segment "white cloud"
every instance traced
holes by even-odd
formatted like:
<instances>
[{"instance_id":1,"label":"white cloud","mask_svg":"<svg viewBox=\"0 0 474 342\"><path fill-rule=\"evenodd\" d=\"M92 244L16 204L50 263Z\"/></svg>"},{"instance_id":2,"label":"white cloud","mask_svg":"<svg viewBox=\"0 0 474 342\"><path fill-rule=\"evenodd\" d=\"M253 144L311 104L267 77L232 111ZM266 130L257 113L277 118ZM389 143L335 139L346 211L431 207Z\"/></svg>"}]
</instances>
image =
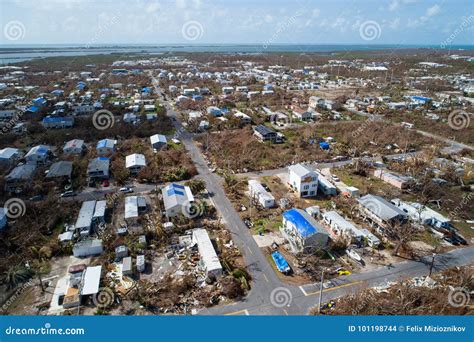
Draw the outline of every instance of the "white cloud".
<instances>
[{"instance_id":1,"label":"white cloud","mask_svg":"<svg viewBox=\"0 0 474 342\"><path fill-rule=\"evenodd\" d=\"M389 11L396 11L400 6L400 4L398 0L393 0L389 5Z\"/></svg>"},{"instance_id":2,"label":"white cloud","mask_svg":"<svg viewBox=\"0 0 474 342\"><path fill-rule=\"evenodd\" d=\"M441 8L438 4L435 5L427 9L426 14L427 17L431 17L434 16L440 12Z\"/></svg>"}]
</instances>

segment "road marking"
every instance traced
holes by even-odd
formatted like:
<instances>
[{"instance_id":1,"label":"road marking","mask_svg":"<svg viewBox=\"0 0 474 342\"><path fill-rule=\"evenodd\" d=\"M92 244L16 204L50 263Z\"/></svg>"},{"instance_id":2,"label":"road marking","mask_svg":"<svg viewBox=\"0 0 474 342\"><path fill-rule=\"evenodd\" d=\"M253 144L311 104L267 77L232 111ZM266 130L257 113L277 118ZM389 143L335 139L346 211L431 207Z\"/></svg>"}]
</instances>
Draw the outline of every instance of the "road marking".
<instances>
[{"instance_id":1,"label":"road marking","mask_svg":"<svg viewBox=\"0 0 474 342\"><path fill-rule=\"evenodd\" d=\"M247 309L243 309L245 310L242 310L226 314L225 314L226 316L231 315L237 315L246 314L244 315L249 316L249 313Z\"/></svg>"},{"instance_id":2,"label":"road marking","mask_svg":"<svg viewBox=\"0 0 474 342\"><path fill-rule=\"evenodd\" d=\"M247 246L248 249L251 254L253 254L253 252L249 246Z\"/></svg>"},{"instance_id":3,"label":"road marking","mask_svg":"<svg viewBox=\"0 0 474 342\"><path fill-rule=\"evenodd\" d=\"M269 281L265 273L263 273L263 276L268 283Z\"/></svg>"},{"instance_id":4,"label":"road marking","mask_svg":"<svg viewBox=\"0 0 474 342\"><path fill-rule=\"evenodd\" d=\"M299 286L300 290L302 291L305 296L308 296L307 292L304 290L303 286Z\"/></svg>"},{"instance_id":5,"label":"road marking","mask_svg":"<svg viewBox=\"0 0 474 342\"><path fill-rule=\"evenodd\" d=\"M355 282L349 283L337 286L331 288L323 289L323 292L327 292L332 291L337 289L346 287L351 286L357 285L358 284L363 282L361 281L357 281ZM307 293L304 291L305 296L310 296L314 295L319 294L319 291L311 292L312 293Z\"/></svg>"}]
</instances>

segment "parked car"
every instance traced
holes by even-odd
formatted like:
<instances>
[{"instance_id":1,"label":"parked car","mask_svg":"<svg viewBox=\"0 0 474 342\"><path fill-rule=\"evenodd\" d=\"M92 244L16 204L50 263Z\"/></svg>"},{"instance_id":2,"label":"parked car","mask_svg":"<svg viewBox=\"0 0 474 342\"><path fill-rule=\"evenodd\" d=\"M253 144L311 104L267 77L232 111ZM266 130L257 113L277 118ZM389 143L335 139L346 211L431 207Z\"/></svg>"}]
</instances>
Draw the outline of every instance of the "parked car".
<instances>
[{"instance_id":1,"label":"parked car","mask_svg":"<svg viewBox=\"0 0 474 342\"><path fill-rule=\"evenodd\" d=\"M60 197L71 197L75 196L75 193L71 190L67 191L66 191L62 193L61 193Z\"/></svg>"},{"instance_id":2,"label":"parked car","mask_svg":"<svg viewBox=\"0 0 474 342\"><path fill-rule=\"evenodd\" d=\"M36 195L30 198L29 199L29 200L34 202L37 201L41 201L43 199L43 195L39 194L40 195Z\"/></svg>"},{"instance_id":3,"label":"parked car","mask_svg":"<svg viewBox=\"0 0 474 342\"><path fill-rule=\"evenodd\" d=\"M108 180L103 180L102 185L102 187L109 187L110 184Z\"/></svg>"},{"instance_id":4,"label":"parked car","mask_svg":"<svg viewBox=\"0 0 474 342\"><path fill-rule=\"evenodd\" d=\"M119 192L126 193L133 193L134 190L132 188L128 187L123 187L119 189Z\"/></svg>"}]
</instances>

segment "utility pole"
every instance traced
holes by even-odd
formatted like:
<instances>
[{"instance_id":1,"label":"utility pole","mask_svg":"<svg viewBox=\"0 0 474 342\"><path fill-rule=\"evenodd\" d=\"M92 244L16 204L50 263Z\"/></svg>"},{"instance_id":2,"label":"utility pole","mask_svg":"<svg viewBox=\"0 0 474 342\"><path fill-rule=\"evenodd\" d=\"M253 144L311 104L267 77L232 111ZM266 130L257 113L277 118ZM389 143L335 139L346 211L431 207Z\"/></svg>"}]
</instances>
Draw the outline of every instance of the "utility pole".
<instances>
[{"instance_id":1,"label":"utility pole","mask_svg":"<svg viewBox=\"0 0 474 342\"><path fill-rule=\"evenodd\" d=\"M436 255L436 253L433 253L432 256L431 264L430 265L429 275L431 278L433 267L434 267L434 263Z\"/></svg>"},{"instance_id":2,"label":"utility pole","mask_svg":"<svg viewBox=\"0 0 474 342\"><path fill-rule=\"evenodd\" d=\"M324 276L324 268L321 273L321 279L319 295L318 308L318 314L322 313L321 312L322 295L323 286Z\"/></svg>"}]
</instances>

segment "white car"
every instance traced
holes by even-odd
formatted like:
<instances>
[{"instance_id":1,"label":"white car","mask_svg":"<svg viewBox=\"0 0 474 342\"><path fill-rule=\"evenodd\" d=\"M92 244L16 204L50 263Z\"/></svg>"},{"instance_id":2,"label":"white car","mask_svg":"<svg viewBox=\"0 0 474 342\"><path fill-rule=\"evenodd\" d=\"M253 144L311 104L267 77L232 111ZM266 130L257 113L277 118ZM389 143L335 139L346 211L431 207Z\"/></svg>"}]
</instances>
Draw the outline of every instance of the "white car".
<instances>
[{"instance_id":1,"label":"white car","mask_svg":"<svg viewBox=\"0 0 474 342\"><path fill-rule=\"evenodd\" d=\"M71 190L67 191L63 192L65 193L61 193L60 197L70 197L75 196L75 193Z\"/></svg>"},{"instance_id":2,"label":"white car","mask_svg":"<svg viewBox=\"0 0 474 342\"><path fill-rule=\"evenodd\" d=\"M133 189L128 187L123 187L119 189L119 192L126 193L133 193Z\"/></svg>"},{"instance_id":3,"label":"white car","mask_svg":"<svg viewBox=\"0 0 474 342\"><path fill-rule=\"evenodd\" d=\"M332 175L332 177L333 181L338 182L340 181L339 177L335 175Z\"/></svg>"}]
</instances>

